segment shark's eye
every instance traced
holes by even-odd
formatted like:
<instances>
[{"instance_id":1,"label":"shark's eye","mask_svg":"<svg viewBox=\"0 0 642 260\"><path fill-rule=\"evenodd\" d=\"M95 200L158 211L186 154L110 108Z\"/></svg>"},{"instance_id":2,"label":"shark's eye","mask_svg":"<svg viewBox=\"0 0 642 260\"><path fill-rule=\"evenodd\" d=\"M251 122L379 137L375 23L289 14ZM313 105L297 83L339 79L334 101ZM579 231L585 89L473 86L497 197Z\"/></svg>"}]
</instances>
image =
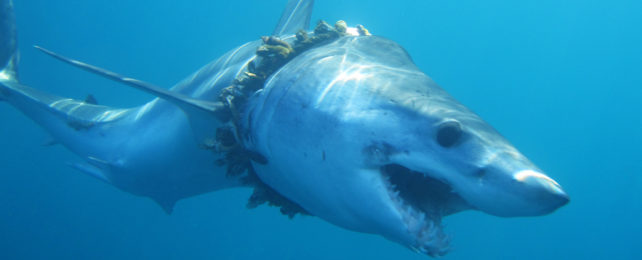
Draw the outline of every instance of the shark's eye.
<instances>
[{"instance_id":1,"label":"shark's eye","mask_svg":"<svg viewBox=\"0 0 642 260\"><path fill-rule=\"evenodd\" d=\"M456 144L462 135L462 131L461 124L456 121L449 121L442 123L439 127L436 138L438 143L443 147L447 148L452 146Z\"/></svg>"}]
</instances>

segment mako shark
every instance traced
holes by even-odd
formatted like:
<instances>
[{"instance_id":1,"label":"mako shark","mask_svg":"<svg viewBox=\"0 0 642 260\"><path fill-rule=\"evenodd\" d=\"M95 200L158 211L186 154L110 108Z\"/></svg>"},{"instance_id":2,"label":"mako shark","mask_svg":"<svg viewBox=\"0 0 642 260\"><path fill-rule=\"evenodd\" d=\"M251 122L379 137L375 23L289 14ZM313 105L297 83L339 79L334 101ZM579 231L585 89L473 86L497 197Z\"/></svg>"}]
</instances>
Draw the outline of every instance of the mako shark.
<instances>
[{"instance_id":1,"label":"mako shark","mask_svg":"<svg viewBox=\"0 0 642 260\"><path fill-rule=\"evenodd\" d=\"M220 57L168 90L69 58L41 48L47 54L78 67L153 94L157 98L139 107L119 109L88 102L54 96L26 86L19 80L15 22L11 0L0 0L0 100L7 102L38 123L60 143L84 160L71 166L127 192L151 198L169 212L177 200L221 189L237 187L252 187L256 190L250 199L250 207L266 202L281 207L282 212L291 216L296 213L309 214L350 230L380 235L432 257L447 253L449 240L442 227L442 217L465 210L476 210L502 217L547 215L570 201L559 184L546 175L477 115L458 102L418 69L404 49L392 40L371 35L362 27L345 27L344 23L307 32L313 5L313 0L289 0L272 36L244 44ZM297 49L297 42L306 42L308 37L317 37L318 45ZM272 68L264 64L280 55L286 58ZM259 87L247 88L252 79ZM338 36L325 39L323 32Z\"/></svg>"}]
</instances>

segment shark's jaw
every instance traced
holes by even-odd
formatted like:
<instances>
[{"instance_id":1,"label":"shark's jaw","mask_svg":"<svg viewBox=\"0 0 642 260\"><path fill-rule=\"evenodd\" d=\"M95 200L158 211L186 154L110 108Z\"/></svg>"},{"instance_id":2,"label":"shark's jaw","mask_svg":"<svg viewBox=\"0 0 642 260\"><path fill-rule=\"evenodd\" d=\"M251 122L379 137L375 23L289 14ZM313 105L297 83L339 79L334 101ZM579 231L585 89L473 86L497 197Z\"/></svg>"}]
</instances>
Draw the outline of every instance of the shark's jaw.
<instances>
[{"instance_id":1,"label":"shark's jaw","mask_svg":"<svg viewBox=\"0 0 642 260\"><path fill-rule=\"evenodd\" d=\"M385 187L391 200L406 226L409 235L414 236L414 241L408 246L412 249L433 256L440 256L446 254L448 250L449 238L443 231L441 221L444 216L469 208L464 200L452 190L450 185L427 174L417 172L398 164L386 164L379 169L384 181Z\"/></svg>"},{"instance_id":2,"label":"shark's jaw","mask_svg":"<svg viewBox=\"0 0 642 260\"><path fill-rule=\"evenodd\" d=\"M380 171L388 183L390 189L394 195L415 209L419 210L424 214L432 218L438 218L452 214L467 208L466 202L452 189L451 185L446 182L430 176L430 174L417 172L398 164L388 164L380 167Z\"/></svg>"}]
</instances>

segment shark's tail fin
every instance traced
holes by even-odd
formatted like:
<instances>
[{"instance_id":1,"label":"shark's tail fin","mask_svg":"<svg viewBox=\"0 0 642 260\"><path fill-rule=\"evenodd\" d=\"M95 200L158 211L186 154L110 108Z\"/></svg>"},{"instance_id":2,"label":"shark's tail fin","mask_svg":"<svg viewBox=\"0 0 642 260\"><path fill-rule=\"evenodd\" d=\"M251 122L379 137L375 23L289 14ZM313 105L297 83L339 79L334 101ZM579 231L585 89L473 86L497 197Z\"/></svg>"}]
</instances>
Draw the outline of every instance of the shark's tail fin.
<instances>
[{"instance_id":1,"label":"shark's tail fin","mask_svg":"<svg viewBox=\"0 0 642 260\"><path fill-rule=\"evenodd\" d=\"M4 81L17 81L17 71L18 55L16 43L16 38L15 19L13 11L13 5L11 0L0 0L0 84ZM6 93L7 92L0 89L0 100L3 100Z\"/></svg>"},{"instance_id":2,"label":"shark's tail fin","mask_svg":"<svg viewBox=\"0 0 642 260\"><path fill-rule=\"evenodd\" d=\"M0 0L0 101L5 101L19 110L46 129L55 139L61 138L66 141L60 143L77 152L91 146L91 139L88 131L82 131L98 125L114 122L125 114L128 110L106 107L68 98L64 98L49 94L27 86L21 83L18 78L18 51L16 37L15 19L12 0Z\"/></svg>"}]
</instances>

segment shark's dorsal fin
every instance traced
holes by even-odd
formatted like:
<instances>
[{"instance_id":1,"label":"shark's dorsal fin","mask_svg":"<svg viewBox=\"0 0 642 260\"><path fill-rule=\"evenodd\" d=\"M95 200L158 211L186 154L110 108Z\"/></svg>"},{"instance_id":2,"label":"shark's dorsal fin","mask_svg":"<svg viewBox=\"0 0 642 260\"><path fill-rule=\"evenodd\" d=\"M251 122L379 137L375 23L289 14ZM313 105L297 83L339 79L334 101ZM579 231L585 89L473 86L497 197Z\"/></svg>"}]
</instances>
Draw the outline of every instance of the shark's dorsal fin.
<instances>
[{"instance_id":1,"label":"shark's dorsal fin","mask_svg":"<svg viewBox=\"0 0 642 260\"><path fill-rule=\"evenodd\" d=\"M76 60L68 58L46 49L39 46L34 46L34 47L55 58L69 64L104 77L130 86L166 100L176 105L185 111L189 115L194 113L197 114L208 113L224 119L223 117L227 116L227 113L223 111L225 107L222 102L213 102L194 99L179 93L173 92L133 78L126 77L110 71Z\"/></svg>"},{"instance_id":2,"label":"shark's dorsal fin","mask_svg":"<svg viewBox=\"0 0 642 260\"><path fill-rule=\"evenodd\" d=\"M272 34L272 35L277 36L288 34L294 34L300 30L305 30L309 27L314 1L312 0L289 0L284 10L277 26Z\"/></svg>"}]
</instances>

